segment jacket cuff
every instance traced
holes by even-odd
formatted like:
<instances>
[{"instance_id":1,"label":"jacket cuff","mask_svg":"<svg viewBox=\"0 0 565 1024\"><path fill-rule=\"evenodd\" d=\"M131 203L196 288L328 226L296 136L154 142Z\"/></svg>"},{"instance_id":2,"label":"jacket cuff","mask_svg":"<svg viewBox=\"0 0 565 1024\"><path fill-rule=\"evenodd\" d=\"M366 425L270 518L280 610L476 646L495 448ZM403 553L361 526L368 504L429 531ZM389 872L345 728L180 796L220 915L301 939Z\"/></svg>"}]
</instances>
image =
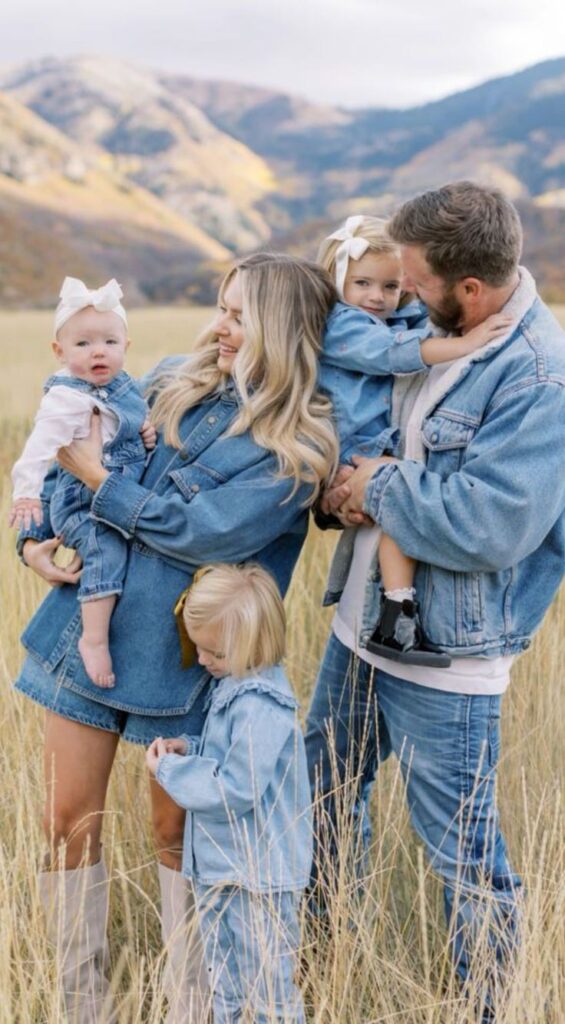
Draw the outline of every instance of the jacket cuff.
<instances>
[{"instance_id":1,"label":"jacket cuff","mask_svg":"<svg viewBox=\"0 0 565 1024\"><path fill-rule=\"evenodd\" d=\"M405 374L409 374L428 370L429 368L423 360L421 352L421 337L414 338L404 341L400 340L402 337L402 333L395 338L395 343L390 349L390 353L391 373L398 375Z\"/></svg>"},{"instance_id":2,"label":"jacket cuff","mask_svg":"<svg viewBox=\"0 0 565 1024\"><path fill-rule=\"evenodd\" d=\"M137 521L151 493L134 481L125 477L121 473L111 472L95 493L91 506L91 513L93 518L113 527L118 530L129 540L134 534L137 526Z\"/></svg>"},{"instance_id":3,"label":"jacket cuff","mask_svg":"<svg viewBox=\"0 0 565 1024\"><path fill-rule=\"evenodd\" d=\"M20 530L17 537L16 544L16 551L19 558L26 567L28 566L23 557L23 548L26 541L30 539L40 542L51 539L55 536L50 524L48 506L43 505L43 522L39 525L32 523L29 528Z\"/></svg>"},{"instance_id":4,"label":"jacket cuff","mask_svg":"<svg viewBox=\"0 0 565 1024\"><path fill-rule=\"evenodd\" d=\"M397 464L389 463L382 466L372 478L366 487L363 505L363 510L374 522L379 523L379 519L380 507L384 491L391 478L398 470Z\"/></svg>"}]
</instances>

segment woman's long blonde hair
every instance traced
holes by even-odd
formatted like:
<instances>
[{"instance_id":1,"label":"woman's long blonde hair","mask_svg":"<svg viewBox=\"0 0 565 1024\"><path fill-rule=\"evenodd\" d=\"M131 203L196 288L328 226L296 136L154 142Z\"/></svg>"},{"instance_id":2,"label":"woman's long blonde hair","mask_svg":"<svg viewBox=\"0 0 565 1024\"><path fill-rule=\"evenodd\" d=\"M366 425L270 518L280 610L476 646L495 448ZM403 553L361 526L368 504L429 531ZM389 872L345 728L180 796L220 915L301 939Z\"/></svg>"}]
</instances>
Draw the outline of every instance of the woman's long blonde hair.
<instances>
[{"instance_id":1,"label":"woman's long blonde hair","mask_svg":"<svg viewBox=\"0 0 565 1024\"><path fill-rule=\"evenodd\" d=\"M338 439L332 422L331 403L317 389L318 360L326 317L338 297L328 274L318 265L306 260L275 253L258 253L237 261L223 280L219 292L220 304L230 282L238 273L242 295L242 323L245 340L234 362L232 372L241 400L240 410L226 436L240 435L248 429L257 444L273 452L278 460L278 477L295 479L292 494L302 482L313 486L307 503L315 501L321 487L334 475L338 460ZM160 376L155 382L152 418L155 425L163 428L166 443L180 448L179 424L185 412L227 383L228 376L218 368L219 339L212 325L198 337L195 349L182 366Z\"/></svg>"}]
</instances>

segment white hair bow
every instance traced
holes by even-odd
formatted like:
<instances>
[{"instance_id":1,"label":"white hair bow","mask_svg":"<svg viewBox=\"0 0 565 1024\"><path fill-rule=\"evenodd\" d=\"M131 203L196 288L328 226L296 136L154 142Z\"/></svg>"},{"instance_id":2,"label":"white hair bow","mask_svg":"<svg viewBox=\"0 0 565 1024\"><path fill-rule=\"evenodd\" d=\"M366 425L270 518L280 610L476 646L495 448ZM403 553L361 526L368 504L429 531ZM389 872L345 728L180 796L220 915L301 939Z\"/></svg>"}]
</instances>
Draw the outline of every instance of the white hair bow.
<instances>
[{"instance_id":1,"label":"white hair bow","mask_svg":"<svg viewBox=\"0 0 565 1024\"><path fill-rule=\"evenodd\" d=\"M65 277L60 294L60 301L55 312L55 333L77 312L90 306L99 312L115 312L127 326L127 318L125 310L120 301L123 296L122 289L116 280L112 279L98 289L90 290L81 280L70 277Z\"/></svg>"},{"instance_id":2,"label":"white hair bow","mask_svg":"<svg viewBox=\"0 0 565 1024\"><path fill-rule=\"evenodd\" d=\"M360 215L348 217L343 226L328 236L328 239L334 239L341 242L336 252L336 267L335 274L337 291L342 300L349 259L359 260L365 253L369 247L369 243L366 239L356 236L354 233L365 219Z\"/></svg>"}]
</instances>

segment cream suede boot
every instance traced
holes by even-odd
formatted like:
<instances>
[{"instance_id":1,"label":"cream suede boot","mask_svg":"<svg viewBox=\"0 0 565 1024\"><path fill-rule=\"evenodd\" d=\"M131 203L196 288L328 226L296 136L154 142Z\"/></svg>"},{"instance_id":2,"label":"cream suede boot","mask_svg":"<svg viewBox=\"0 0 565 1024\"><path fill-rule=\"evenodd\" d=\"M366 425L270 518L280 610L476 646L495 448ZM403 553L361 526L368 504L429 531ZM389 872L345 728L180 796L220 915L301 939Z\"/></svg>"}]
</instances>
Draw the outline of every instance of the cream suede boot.
<instances>
[{"instance_id":1,"label":"cream suede boot","mask_svg":"<svg viewBox=\"0 0 565 1024\"><path fill-rule=\"evenodd\" d=\"M39 876L39 892L46 916L48 938L57 949L57 962L64 1003L69 1024L105 1024L113 1019L109 986L105 973L108 963L108 949L106 935L109 894L108 880L104 863L100 861L92 866L64 871L41 872Z\"/></svg>"},{"instance_id":2,"label":"cream suede boot","mask_svg":"<svg viewBox=\"0 0 565 1024\"><path fill-rule=\"evenodd\" d=\"M161 897L162 938L167 954L163 986L168 1002L168 1011L164 1024L205 1024L209 1020L210 1004L210 988L208 974L204 960L203 946L198 925L194 894L192 886L181 873L159 864L159 878Z\"/></svg>"}]
</instances>

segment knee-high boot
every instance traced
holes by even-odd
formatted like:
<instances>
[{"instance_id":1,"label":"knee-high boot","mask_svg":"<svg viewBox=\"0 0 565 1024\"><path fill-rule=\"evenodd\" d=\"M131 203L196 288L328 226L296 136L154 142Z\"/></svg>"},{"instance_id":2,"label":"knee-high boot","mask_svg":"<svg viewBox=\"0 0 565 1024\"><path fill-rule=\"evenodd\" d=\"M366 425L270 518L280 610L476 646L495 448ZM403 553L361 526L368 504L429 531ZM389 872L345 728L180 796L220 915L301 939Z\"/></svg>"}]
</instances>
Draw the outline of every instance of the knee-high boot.
<instances>
[{"instance_id":1,"label":"knee-high boot","mask_svg":"<svg viewBox=\"0 0 565 1024\"><path fill-rule=\"evenodd\" d=\"M192 885L180 873L159 864L159 878L161 897L162 936L167 955L164 978L164 989L168 1002L168 1013L165 1019L166 1024L206 1024L209 1018L210 990L207 970L204 961L203 947L197 920L197 913Z\"/></svg>"},{"instance_id":2,"label":"knee-high boot","mask_svg":"<svg viewBox=\"0 0 565 1024\"><path fill-rule=\"evenodd\" d=\"M105 972L108 965L108 948L106 935L109 895L109 884L104 863L100 861L92 866L64 871L41 872L39 876L39 894L46 916L48 938L56 948L60 982L67 1018L70 1024L105 1024L113 1019L109 987Z\"/></svg>"}]
</instances>

